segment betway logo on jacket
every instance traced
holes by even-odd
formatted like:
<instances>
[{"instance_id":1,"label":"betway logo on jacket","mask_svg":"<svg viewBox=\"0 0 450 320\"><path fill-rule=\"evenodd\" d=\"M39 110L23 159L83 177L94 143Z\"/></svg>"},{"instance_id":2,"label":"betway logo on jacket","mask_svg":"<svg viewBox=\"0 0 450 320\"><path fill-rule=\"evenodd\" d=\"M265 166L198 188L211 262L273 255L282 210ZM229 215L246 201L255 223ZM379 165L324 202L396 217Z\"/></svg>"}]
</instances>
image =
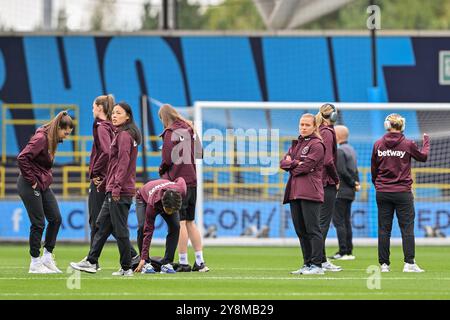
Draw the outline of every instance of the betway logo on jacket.
<instances>
[{"instance_id":1,"label":"betway logo on jacket","mask_svg":"<svg viewBox=\"0 0 450 320\"><path fill-rule=\"evenodd\" d=\"M398 157L402 158L405 156L406 152L407 151L403 151L387 150L383 151L378 149L377 152L379 157Z\"/></svg>"}]
</instances>

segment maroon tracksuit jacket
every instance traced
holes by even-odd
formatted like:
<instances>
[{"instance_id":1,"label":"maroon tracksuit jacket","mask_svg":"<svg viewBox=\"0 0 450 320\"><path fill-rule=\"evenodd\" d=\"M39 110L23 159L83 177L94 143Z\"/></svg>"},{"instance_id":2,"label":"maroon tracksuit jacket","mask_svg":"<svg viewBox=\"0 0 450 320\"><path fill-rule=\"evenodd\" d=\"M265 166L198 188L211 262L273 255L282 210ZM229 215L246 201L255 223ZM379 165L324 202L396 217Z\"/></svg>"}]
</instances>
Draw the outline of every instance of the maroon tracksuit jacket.
<instances>
[{"instance_id":1,"label":"maroon tracksuit jacket","mask_svg":"<svg viewBox=\"0 0 450 320\"><path fill-rule=\"evenodd\" d=\"M20 153L17 158L19 168L22 175L25 180L33 186L37 181L37 188L44 191L50 186L53 181L52 173L53 159L51 159L49 152L48 144L47 129L41 128L36 129L36 132L25 147Z\"/></svg>"},{"instance_id":2,"label":"maroon tracksuit jacket","mask_svg":"<svg viewBox=\"0 0 450 320\"><path fill-rule=\"evenodd\" d=\"M429 136L424 136L423 146L421 151L414 141L405 138L403 134L399 132L386 133L381 139L375 142L373 149L371 161L371 165L372 181L375 185L376 191L383 192L407 192L411 191L411 186L413 182L411 176L411 158L424 163L427 159L429 151Z\"/></svg>"},{"instance_id":3,"label":"maroon tracksuit jacket","mask_svg":"<svg viewBox=\"0 0 450 320\"><path fill-rule=\"evenodd\" d=\"M157 214L163 212L162 201L161 201L165 191L171 189L180 192L182 197L186 197L186 184L184 179L181 177L172 182L165 179L154 180L147 183L137 191L137 195L136 198L145 202L146 206L144 230L144 235L141 254L141 259L146 260L149 258L149 250L155 226L155 221Z\"/></svg>"},{"instance_id":4,"label":"maroon tracksuit jacket","mask_svg":"<svg viewBox=\"0 0 450 320\"><path fill-rule=\"evenodd\" d=\"M195 187L197 184L195 158L202 158L202 148L199 138L188 124L180 120L176 120L170 127L166 128L160 136L163 138L162 157L162 161L159 170L161 178L170 180L172 181L179 177L183 177L185 179L187 187ZM190 151L190 155L183 156L183 151Z\"/></svg>"},{"instance_id":5,"label":"maroon tracksuit jacket","mask_svg":"<svg viewBox=\"0 0 450 320\"><path fill-rule=\"evenodd\" d=\"M103 182L107 172L110 153L111 143L114 137L114 130L115 128L111 122L104 120L96 118L93 124L93 135L94 139L90 158L89 173L89 178L92 179L98 177L100 177ZM98 190L104 192L105 190L106 183L102 183L98 188Z\"/></svg>"},{"instance_id":6,"label":"maroon tracksuit jacket","mask_svg":"<svg viewBox=\"0 0 450 320\"><path fill-rule=\"evenodd\" d=\"M283 204L288 203L293 200L300 199L308 200L318 202L324 202L324 192L322 179L324 162L325 147L321 139L317 135L313 134L307 137L300 136L297 140L292 140L292 145L288 152L280 163L280 168L286 171L290 174L286 187ZM286 160L287 155L291 157L291 160Z\"/></svg>"},{"instance_id":7,"label":"maroon tracksuit jacket","mask_svg":"<svg viewBox=\"0 0 450 320\"><path fill-rule=\"evenodd\" d=\"M337 161L337 143L336 136L333 125L327 126L322 124L319 128L322 139L325 146L324 166L323 175L323 186L325 187L329 185L337 185L339 182L339 178L336 167Z\"/></svg>"},{"instance_id":8,"label":"maroon tracksuit jacket","mask_svg":"<svg viewBox=\"0 0 450 320\"><path fill-rule=\"evenodd\" d=\"M138 144L127 131L123 131L121 128L117 128L115 136L111 144L111 148L106 181L106 192L111 192L113 197L116 196L135 196L135 190L136 164L138 149Z\"/></svg>"}]
</instances>

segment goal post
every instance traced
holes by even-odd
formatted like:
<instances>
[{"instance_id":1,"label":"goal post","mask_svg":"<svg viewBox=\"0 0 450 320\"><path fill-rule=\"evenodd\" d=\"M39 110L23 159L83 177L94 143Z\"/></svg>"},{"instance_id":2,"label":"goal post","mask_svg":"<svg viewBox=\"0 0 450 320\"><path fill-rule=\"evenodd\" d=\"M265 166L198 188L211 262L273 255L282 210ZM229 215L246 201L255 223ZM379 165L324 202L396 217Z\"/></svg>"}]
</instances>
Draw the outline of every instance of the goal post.
<instances>
[{"instance_id":1,"label":"goal post","mask_svg":"<svg viewBox=\"0 0 450 320\"><path fill-rule=\"evenodd\" d=\"M225 102L199 101L194 104L193 117L196 130L202 139L204 150L204 160L197 160L197 223L206 243L241 245L298 244L291 221L289 205L281 205L288 174L278 169L279 161L298 134L298 122L301 115L307 112L316 114L322 102ZM377 211L374 188L371 181L370 162L373 143L385 133L382 122L389 113L400 113L406 120L405 137L415 140L421 148L424 133L430 134L431 150L427 163L413 162L412 171L416 210L415 232L418 244L448 244L450 233L450 125L450 104L440 103L335 103L339 114L338 123L347 126L350 132L349 142L356 150L362 191L358 192L352 210L354 244L376 244L377 232ZM394 244L402 237L395 218L392 234ZM330 243L337 243L335 230L332 226L329 235Z\"/></svg>"}]
</instances>

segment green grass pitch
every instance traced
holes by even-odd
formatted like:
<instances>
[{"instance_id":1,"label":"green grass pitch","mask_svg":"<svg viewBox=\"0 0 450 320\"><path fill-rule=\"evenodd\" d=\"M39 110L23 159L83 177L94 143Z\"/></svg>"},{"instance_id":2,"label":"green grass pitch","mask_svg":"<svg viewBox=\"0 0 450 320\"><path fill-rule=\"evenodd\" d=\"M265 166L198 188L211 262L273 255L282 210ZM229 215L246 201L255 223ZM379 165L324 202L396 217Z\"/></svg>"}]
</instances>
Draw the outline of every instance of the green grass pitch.
<instances>
[{"instance_id":1,"label":"green grass pitch","mask_svg":"<svg viewBox=\"0 0 450 320\"><path fill-rule=\"evenodd\" d=\"M27 245L0 245L0 299L176 299L199 299L214 300L263 299L267 300L280 299L450 299L450 247L416 247L417 263L427 271L421 274L403 273L402 251L401 247L391 247L391 273L382 273L378 282L376 274L367 273L368 266L377 265L377 247L358 247L353 251L357 258L353 261L341 261L337 263L344 268L342 272L311 276L291 275L290 271L298 269L301 257L299 249L294 247L207 247L203 252L211 271L207 273L147 274L136 274L131 278L116 278L110 274L118 269L118 250L115 244L107 244L99 263L103 269L94 275L81 273L79 279L77 274L67 272L70 261L78 261L86 255L89 248L85 245L58 245L55 250L56 260L63 274L39 275L28 274L29 258ZM151 255L163 255L163 247L153 247ZM328 248L328 254L334 253L336 248ZM194 256L190 251L190 263ZM372 286L380 289L368 289Z\"/></svg>"}]
</instances>

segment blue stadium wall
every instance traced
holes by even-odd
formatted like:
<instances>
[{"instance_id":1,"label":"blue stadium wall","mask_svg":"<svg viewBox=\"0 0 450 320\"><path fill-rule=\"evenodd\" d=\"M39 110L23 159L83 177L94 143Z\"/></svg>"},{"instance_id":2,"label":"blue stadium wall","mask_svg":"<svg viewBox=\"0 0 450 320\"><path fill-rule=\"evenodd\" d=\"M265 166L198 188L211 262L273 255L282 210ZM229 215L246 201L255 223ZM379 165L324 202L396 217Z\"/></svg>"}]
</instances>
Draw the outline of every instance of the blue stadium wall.
<instances>
[{"instance_id":1,"label":"blue stadium wall","mask_svg":"<svg viewBox=\"0 0 450 320\"><path fill-rule=\"evenodd\" d=\"M113 93L117 100L125 100L133 107L137 122L140 118L138 110L140 95L144 93L160 101L179 106L190 106L197 100L244 101L310 101L369 102L368 91L372 84L370 37L361 36L285 36L281 37L267 36L86 36L14 36L0 37L0 108L3 103L49 103L76 104L81 108L80 135L91 135L92 100L102 93ZM385 36L377 39L378 74L380 93L378 98L380 102L450 102L450 88L438 85L438 56L440 50L450 50L450 37L419 37ZM248 226L256 222L262 224L273 215L281 215L278 203L269 203L259 209L255 203L246 215L216 204L211 206L211 212L205 212L205 224L213 223L219 226L219 234L238 235ZM27 223L26 213L17 211L22 204L15 202L7 205L11 208L8 214L0 215L0 238L26 237ZM439 225L446 234L450 233L450 213L438 206L418 203L419 223L415 224L417 234L423 237L423 225ZM75 202L66 206L63 215L67 222L60 236L72 239L86 236L81 225L85 211L85 202ZM7 131L7 155L14 158L36 129L32 126L9 127ZM376 227L367 225L368 214L356 204L354 222L360 236L376 237ZM158 135L162 130L157 114L157 108L153 108L149 121L150 133ZM290 225L271 228L272 236L295 236ZM8 116L15 119L39 117L38 111L11 111ZM156 235L163 237L164 231L158 229ZM393 236L399 236L398 230L394 229ZM159 145L152 145L156 152ZM69 143L64 148L71 148Z\"/></svg>"},{"instance_id":2,"label":"blue stadium wall","mask_svg":"<svg viewBox=\"0 0 450 320\"><path fill-rule=\"evenodd\" d=\"M149 36L115 36L111 37L77 36L18 36L14 37L0 37L0 103L48 103L77 104L86 120L81 120L80 135L91 135L91 111L93 98L104 93L114 93L117 100L127 100L136 111L138 120L139 95L145 93L158 100L180 106L190 106L195 100L250 101L323 101L368 102L368 89L372 83L370 38L361 36L321 37L285 37L195 36L173 37ZM450 38L380 37L377 44L380 102L450 102L450 90L438 84L438 51L450 49ZM25 144L35 128L9 127L7 153L14 156ZM151 126L154 133L159 133L162 129L154 107ZM16 119L34 117L33 111L14 111L10 116Z\"/></svg>"}]
</instances>

